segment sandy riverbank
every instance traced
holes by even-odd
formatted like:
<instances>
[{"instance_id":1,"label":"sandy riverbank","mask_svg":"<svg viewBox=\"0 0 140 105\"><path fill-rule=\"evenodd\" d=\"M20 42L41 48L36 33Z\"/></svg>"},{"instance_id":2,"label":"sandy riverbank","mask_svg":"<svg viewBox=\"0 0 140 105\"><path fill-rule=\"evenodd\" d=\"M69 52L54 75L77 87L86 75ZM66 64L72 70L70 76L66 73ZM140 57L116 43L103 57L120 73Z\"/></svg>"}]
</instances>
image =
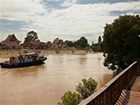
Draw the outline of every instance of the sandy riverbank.
<instances>
[{"instance_id":1,"label":"sandy riverbank","mask_svg":"<svg viewBox=\"0 0 140 105\"><path fill-rule=\"evenodd\" d=\"M94 53L94 52L87 50L37 50L42 52L41 53L47 56L48 55L62 54L78 55L89 54L90 53ZM11 56L15 56L19 55L20 50L0 50L0 58L9 58Z\"/></svg>"}]
</instances>

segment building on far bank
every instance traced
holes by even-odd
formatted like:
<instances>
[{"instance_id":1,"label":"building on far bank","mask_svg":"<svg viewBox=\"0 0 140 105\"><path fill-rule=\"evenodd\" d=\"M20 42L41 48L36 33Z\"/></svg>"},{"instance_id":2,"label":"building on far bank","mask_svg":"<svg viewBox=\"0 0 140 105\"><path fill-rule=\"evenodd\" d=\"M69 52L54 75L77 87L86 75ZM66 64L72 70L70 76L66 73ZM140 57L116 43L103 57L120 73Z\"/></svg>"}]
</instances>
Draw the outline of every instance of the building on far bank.
<instances>
[{"instance_id":1,"label":"building on far bank","mask_svg":"<svg viewBox=\"0 0 140 105\"><path fill-rule=\"evenodd\" d=\"M61 39L58 38L54 39L54 41L52 43L51 47L54 48L62 48L64 44L64 41Z\"/></svg>"},{"instance_id":2,"label":"building on far bank","mask_svg":"<svg viewBox=\"0 0 140 105\"><path fill-rule=\"evenodd\" d=\"M12 48L16 49L20 48L20 42L22 42L18 40L14 34L10 35L8 35L8 36L4 41L0 42L0 49L14 49Z\"/></svg>"},{"instance_id":3,"label":"building on far bank","mask_svg":"<svg viewBox=\"0 0 140 105\"><path fill-rule=\"evenodd\" d=\"M5 45L1 43L0 44L0 49L7 49L9 48Z\"/></svg>"},{"instance_id":4,"label":"building on far bank","mask_svg":"<svg viewBox=\"0 0 140 105\"><path fill-rule=\"evenodd\" d=\"M98 52L102 51L101 46L102 40L100 36L98 38L98 42L96 43L92 42L91 49L96 52Z\"/></svg>"},{"instance_id":5,"label":"building on far bank","mask_svg":"<svg viewBox=\"0 0 140 105\"><path fill-rule=\"evenodd\" d=\"M21 44L21 48L28 49L28 48L31 49L47 49L48 48L46 43L42 42L39 41L41 40L32 40L27 43L23 43Z\"/></svg>"}]
</instances>

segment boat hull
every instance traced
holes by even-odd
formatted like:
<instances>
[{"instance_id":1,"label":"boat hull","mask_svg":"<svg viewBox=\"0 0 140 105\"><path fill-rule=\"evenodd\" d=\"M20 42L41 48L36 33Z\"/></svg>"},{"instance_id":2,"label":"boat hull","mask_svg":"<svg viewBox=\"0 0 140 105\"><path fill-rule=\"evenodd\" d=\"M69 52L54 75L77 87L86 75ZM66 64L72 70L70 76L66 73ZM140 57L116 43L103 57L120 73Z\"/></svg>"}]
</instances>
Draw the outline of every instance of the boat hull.
<instances>
[{"instance_id":1,"label":"boat hull","mask_svg":"<svg viewBox=\"0 0 140 105\"><path fill-rule=\"evenodd\" d=\"M12 68L25 67L29 66L38 65L44 64L44 61L48 58L45 58L41 60L38 60L31 62L17 63L11 64L1 63L1 67L4 68Z\"/></svg>"}]
</instances>

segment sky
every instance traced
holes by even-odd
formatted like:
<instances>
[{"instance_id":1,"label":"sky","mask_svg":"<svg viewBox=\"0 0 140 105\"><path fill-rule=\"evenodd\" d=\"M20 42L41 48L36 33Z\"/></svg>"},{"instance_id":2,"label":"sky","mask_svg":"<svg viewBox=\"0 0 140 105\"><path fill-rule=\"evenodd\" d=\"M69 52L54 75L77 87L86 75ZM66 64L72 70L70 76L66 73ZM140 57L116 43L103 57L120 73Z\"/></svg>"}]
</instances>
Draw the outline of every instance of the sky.
<instances>
[{"instance_id":1,"label":"sky","mask_svg":"<svg viewBox=\"0 0 140 105\"><path fill-rule=\"evenodd\" d=\"M3 40L9 35L14 33L17 37L19 40L23 41L29 31L36 31L40 40L45 42L49 41L53 41L56 37L66 40L78 40L81 36L85 36L88 40L90 44L92 41L97 42L98 36L102 36L103 34L104 28L106 24L109 24L113 22L113 20L123 15L140 15L140 0L0 0L0 41Z\"/></svg>"}]
</instances>

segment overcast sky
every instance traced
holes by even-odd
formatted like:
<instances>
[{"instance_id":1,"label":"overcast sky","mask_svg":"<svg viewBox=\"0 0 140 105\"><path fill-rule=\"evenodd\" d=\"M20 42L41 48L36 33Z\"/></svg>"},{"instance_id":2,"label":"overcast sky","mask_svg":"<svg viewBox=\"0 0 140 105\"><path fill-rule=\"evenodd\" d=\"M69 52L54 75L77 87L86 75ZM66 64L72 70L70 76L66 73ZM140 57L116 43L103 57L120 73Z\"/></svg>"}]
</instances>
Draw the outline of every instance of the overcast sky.
<instances>
[{"instance_id":1,"label":"overcast sky","mask_svg":"<svg viewBox=\"0 0 140 105\"><path fill-rule=\"evenodd\" d=\"M23 41L26 35L29 31L33 30L37 32L40 40L43 41L47 42L48 40L52 41L53 39L58 37L63 39L66 40L66 39L71 40L76 40L80 38L81 36L85 36L89 41L89 42L96 41L98 37L103 35L104 27L106 23L110 23L116 18L121 15L133 15L140 14L140 0L0 0L0 40L6 39L7 35L14 33L19 39L19 40Z\"/></svg>"}]
</instances>

